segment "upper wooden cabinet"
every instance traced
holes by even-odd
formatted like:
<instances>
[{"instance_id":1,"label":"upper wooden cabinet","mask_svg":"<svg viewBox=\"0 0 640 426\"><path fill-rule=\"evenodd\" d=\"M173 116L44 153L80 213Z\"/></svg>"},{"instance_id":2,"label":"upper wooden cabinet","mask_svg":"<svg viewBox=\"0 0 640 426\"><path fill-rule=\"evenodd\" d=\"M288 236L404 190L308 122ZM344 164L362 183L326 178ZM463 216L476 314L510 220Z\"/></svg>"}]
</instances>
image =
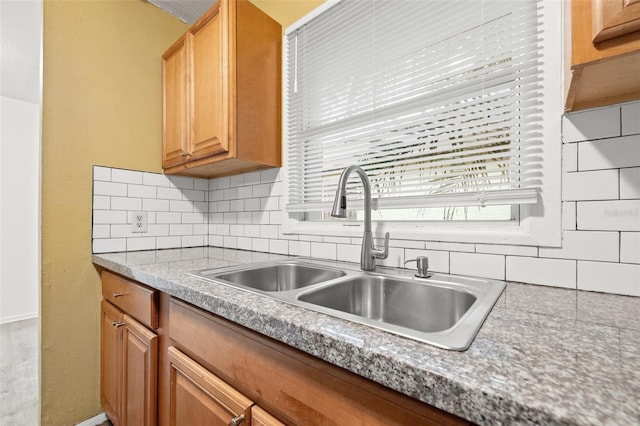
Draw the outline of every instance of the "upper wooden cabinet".
<instances>
[{"instance_id":1,"label":"upper wooden cabinet","mask_svg":"<svg viewBox=\"0 0 640 426\"><path fill-rule=\"evenodd\" d=\"M281 26L247 0L220 0L190 28L188 32L163 54L163 168L165 173L202 177L224 176L267 167L279 167L281 163Z\"/></svg>"},{"instance_id":2,"label":"upper wooden cabinet","mask_svg":"<svg viewBox=\"0 0 640 426\"><path fill-rule=\"evenodd\" d=\"M571 0L570 5L570 47L571 57L566 59L570 65L566 110L573 111L640 99L640 0Z\"/></svg>"}]
</instances>

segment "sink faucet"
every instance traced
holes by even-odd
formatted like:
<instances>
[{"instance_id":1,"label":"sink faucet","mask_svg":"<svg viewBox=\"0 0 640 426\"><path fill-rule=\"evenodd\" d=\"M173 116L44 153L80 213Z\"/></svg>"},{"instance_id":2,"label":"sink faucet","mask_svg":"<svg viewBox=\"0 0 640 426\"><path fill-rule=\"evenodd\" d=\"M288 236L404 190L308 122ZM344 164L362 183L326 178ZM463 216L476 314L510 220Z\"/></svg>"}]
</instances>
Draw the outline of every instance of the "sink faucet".
<instances>
[{"instance_id":1,"label":"sink faucet","mask_svg":"<svg viewBox=\"0 0 640 426\"><path fill-rule=\"evenodd\" d=\"M364 231L361 252L361 269L367 271L375 271L376 266L375 259L386 259L388 256L389 232L385 234L384 249L380 249L376 248L374 243L371 222L371 190L369 178L363 169L356 165L352 165L344 170L339 179L338 186L331 215L335 217L346 218L347 201L346 196L346 186L349 175L355 171L361 179L364 189Z\"/></svg>"}]
</instances>

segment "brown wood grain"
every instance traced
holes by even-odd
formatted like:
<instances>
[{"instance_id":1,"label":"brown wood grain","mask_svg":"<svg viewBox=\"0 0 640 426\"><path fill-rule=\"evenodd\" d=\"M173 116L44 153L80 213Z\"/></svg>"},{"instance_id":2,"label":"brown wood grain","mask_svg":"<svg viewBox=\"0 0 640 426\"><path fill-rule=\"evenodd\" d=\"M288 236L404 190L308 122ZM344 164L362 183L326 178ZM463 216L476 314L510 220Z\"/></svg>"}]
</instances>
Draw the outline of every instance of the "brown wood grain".
<instances>
[{"instance_id":1,"label":"brown wood grain","mask_svg":"<svg viewBox=\"0 0 640 426\"><path fill-rule=\"evenodd\" d=\"M470 424L461 419L301 352L186 304L172 299L170 306L170 336L175 345L209 370L254 401L285 424L308 425L436 425Z\"/></svg>"},{"instance_id":2,"label":"brown wood grain","mask_svg":"<svg viewBox=\"0 0 640 426\"><path fill-rule=\"evenodd\" d=\"M154 329L158 327L158 291L149 288L108 271L102 270L102 292L103 298L107 300L121 310L135 318L147 327Z\"/></svg>"}]
</instances>

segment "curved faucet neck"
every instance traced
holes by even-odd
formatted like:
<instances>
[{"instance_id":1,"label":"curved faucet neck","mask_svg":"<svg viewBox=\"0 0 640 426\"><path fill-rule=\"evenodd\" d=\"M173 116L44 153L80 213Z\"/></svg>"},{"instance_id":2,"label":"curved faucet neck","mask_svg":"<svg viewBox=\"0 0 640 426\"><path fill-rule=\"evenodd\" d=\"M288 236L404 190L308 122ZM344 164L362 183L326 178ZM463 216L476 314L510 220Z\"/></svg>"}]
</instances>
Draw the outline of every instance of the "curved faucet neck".
<instances>
[{"instance_id":1,"label":"curved faucet neck","mask_svg":"<svg viewBox=\"0 0 640 426\"><path fill-rule=\"evenodd\" d=\"M356 165L353 165L346 168L341 175L338 184L343 193L346 193L346 186L349 175L354 171L359 176L363 184L364 202L364 232L371 232L372 227L371 222L371 187L369 179L365 171L360 167Z\"/></svg>"}]
</instances>

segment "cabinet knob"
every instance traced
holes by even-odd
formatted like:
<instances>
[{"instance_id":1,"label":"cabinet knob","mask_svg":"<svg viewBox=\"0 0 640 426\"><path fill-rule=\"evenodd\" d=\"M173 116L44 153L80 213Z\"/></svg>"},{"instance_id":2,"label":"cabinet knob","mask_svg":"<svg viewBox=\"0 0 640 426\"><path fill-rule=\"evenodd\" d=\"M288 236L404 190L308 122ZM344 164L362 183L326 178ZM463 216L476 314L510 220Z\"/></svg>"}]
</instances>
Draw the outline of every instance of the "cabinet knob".
<instances>
[{"instance_id":1,"label":"cabinet knob","mask_svg":"<svg viewBox=\"0 0 640 426\"><path fill-rule=\"evenodd\" d=\"M112 325L117 328L118 328L122 326L126 325L126 323L121 321L114 321L113 323L112 321Z\"/></svg>"},{"instance_id":2,"label":"cabinet knob","mask_svg":"<svg viewBox=\"0 0 640 426\"><path fill-rule=\"evenodd\" d=\"M244 414L240 414L242 415L237 416L230 420L229 425L230 426L239 426L244 423L245 418Z\"/></svg>"},{"instance_id":3,"label":"cabinet knob","mask_svg":"<svg viewBox=\"0 0 640 426\"><path fill-rule=\"evenodd\" d=\"M180 155L183 157L186 157L190 155L188 152L184 152Z\"/></svg>"}]
</instances>

